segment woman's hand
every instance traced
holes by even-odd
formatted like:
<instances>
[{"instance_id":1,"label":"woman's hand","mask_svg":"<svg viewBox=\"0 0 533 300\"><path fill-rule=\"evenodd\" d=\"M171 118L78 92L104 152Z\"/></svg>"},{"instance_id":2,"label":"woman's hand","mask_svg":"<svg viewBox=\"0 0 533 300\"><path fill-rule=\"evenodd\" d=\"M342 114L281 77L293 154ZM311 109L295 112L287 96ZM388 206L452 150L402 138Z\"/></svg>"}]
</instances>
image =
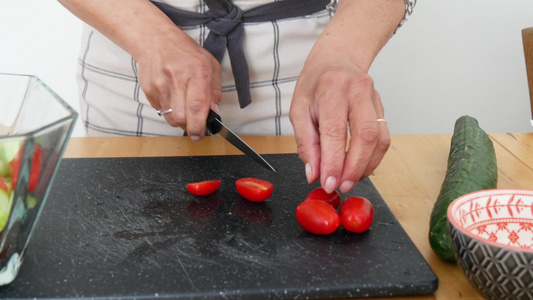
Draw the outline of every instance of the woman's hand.
<instances>
[{"instance_id":1,"label":"woman's hand","mask_svg":"<svg viewBox=\"0 0 533 300\"><path fill-rule=\"evenodd\" d=\"M222 96L220 81L221 66L212 55L182 31L157 7L147 0L93 0L89 1L81 0L58 0L61 4L82 20L99 31L131 55L138 63L138 75L141 87L146 95L151 105L156 109L166 110L172 107L172 112L163 116L171 126L178 126L186 130L191 138L197 139L204 135L206 130L206 120L210 107L217 111L217 106Z\"/></svg>"},{"instance_id":2,"label":"woman's hand","mask_svg":"<svg viewBox=\"0 0 533 300\"><path fill-rule=\"evenodd\" d=\"M217 112L217 105L222 97L222 93L220 79L221 67L217 60L205 49L176 27L175 30L154 34L149 41L142 41L145 45L137 55L139 83L147 98L154 108L165 110L171 108L172 112L163 116L171 126L180 127L186 131L191 138L197 140L205 134L206 128L206 118L211 107Z\"/></svg>"},{"instance_id":3,"label":"woman's hand","mask_svg":"<svg viewBox=\"0 0 533 300\"><path fill-rule=\"evenodd\" d=\"M390 38L401 19L405 9L405 3L401 0L350 0L339 2L336 13L332 20L312 49L300 74L291 103L290 118L293 125L298 149L298 153L305 165L307 180L311 183L320 178L322 187L329 193L338 187L342 193L348 192L363 178L369 176L382 160L390 144L390 137L379 93L375 90L373 80L368 74L368 70L375 57Z\"/></svg>"},{"instance_id":4,"label":"woman's hand","mask_svg":"<svg viewBox=\"0 0 533 300\"><path fill-rule=\"evenodd\" d=\"M386 122L377 121L385 117L379 94L374 88L373 79L356 64L336 55L330 55L315 52L308 60L299 78L291 105L290 117L294 127L299 156L305 164L307 180L311 183L320 178L322 187L329 193L338 187L345 193L352 189L359 180L371 174L381 161L390 144L390 137ZM348 152L346 152L348 134L350 136Z\"/></svg>"}]
</instances>

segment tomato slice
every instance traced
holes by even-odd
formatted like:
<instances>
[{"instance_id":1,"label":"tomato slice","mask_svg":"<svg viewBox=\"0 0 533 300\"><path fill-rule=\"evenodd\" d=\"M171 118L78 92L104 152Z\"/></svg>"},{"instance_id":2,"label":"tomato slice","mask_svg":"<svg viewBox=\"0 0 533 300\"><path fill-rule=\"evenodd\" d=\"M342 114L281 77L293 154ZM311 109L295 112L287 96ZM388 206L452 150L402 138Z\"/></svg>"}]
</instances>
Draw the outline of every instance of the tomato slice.
<instances>
[{"instance_id":1,"label":"tomato slice","mask_svg":"<svg viewBox=\"0 0 533 300\"><path fill-rule=\"evenodd\" d=\"M323 201L310 199L299 204L296 209L296 219L302 228L311 233L324 235L332 233L338 229L341 223L340 217L337 211L329 204Z\"/></svg>"},{"instance_id":2,"label":"tomato slice","mask_svg":"<svg viewBox=\"0 0 533 300\"><path fill-rule=\"evenodd\" d=\"M34 153L30 172L29 183L29 191L34 191L37 187L39 182L39 178L41 173L42 165L42 149L40 146L36 145L34 149Z\"/></svg>"},{"instance_id":3,"label":"tomato slice","mask_svg":"<svg viewBox=\"0 0 533 300\"><path fill-rule=\"evenodd\" d=\"M203 196L211 194L217 190L220 187L222 180L207 180L205 181L195 182L187 184L187 188L189 192L195 195Z\"/></svg>"},{"instance_id":4,"label":"tomato slice","mask_svg":"<svg viewBox=\"0 0 533 300\"><path fill-rule=\"evenodd\" d=\"M235 183L236 187L239 194L246 199L253 202L261 202L266 200L272 195L273 191L273 184L268 181L256 178L250 177L238 179Z\"/></svg>"},{"instance_id":5,"label":"tomato slice","mask_svg":"<svg viewBox=\"0 0 533 300\"><path fill-rule=\"evenodd\" d=\"M34 151L31 166L28 187L29 191L33 191L37 188L42 167L42 148L38 145L34 145ZM23 148L21 147L14 159L10 162L8 164L11 169L12 179L12 188L15 189L17 181L20 167L22 158L22 152Z\"/></svg>"},{"instance_id":6,"label":"tomato slice","mask_svg":"<svg viewBox=\"0 0 533 300\"><path fill-rule=\"evenodd\" d=\"M11 170L12 180L12 188L15 189L17 183L20 166L22 158L22 148L20 148L15 157L8 164Z\"/></svg>"},{"instance_id":7,"label":"tomato slice","mask_svg":"<svg viewBox=\"0 0 533 300\"><path fill-rule=\"evenodd\" d=\"M374 209L370 201L363 197L357 197L353 196L345 199L341 205L339 210L342 226L347 230L353 232L360 233L364 232L369 229L373 221L374 217Z\"/></svg>"},{"instance_id":8,"label":"tomato slice","mask_svg":"<svg viewBox=\"0 0 533 300\"><path fill-rule=\"evenodd\" d=\"M305 201L313 199L314 200L320 200L325 202L331 205L336 209L338 208L341 202L341 198L339 192L336 191L336 190L331 193L327 193L323 188L319 187L309 193L307 197L306 196Z\"/></svg>"},{"instance_id":9,"label":"tomato slice","mask_svg":"<svg viewBox=\"0 0 533 300\"><path fill-rule=\"evenodd\" d=\"M3 177L0 177L0 190L4 190L5 192L9 192L9 190L8 186L5 181Z\"/></svg>"}]
</instances>

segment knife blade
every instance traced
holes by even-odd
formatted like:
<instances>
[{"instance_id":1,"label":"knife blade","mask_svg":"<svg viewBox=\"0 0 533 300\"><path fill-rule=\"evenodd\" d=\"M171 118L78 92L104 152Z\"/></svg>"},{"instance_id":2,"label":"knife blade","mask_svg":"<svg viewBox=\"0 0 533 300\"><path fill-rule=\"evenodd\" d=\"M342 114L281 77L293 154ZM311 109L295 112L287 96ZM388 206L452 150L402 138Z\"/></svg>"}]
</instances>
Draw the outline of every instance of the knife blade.
<instances>
[{"instance_id":1,"label":"knife blade","mask_svg":"<svg viewBox=\"0 0 533 300\"><path fill-rule=\"evenodd\" d=\"M207 120L207 127L209 131L213 134L218 134L223 137L234 146L249 157L264 167L276 173L276 171L266 160L242 140L239 136L234 133L227 127L223 124L220 117L217 113L210 109Z\"/></svg>"}]
</instances>

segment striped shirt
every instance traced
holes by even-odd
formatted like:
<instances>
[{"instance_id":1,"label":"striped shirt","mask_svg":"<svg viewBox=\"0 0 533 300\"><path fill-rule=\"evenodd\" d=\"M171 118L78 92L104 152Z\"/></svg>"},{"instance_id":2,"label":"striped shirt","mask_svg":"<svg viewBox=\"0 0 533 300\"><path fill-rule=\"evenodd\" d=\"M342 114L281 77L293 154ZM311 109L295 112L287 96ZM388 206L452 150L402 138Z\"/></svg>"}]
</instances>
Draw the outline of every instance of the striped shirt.
<instances>
[{"instance_id":1,"label":"striped shirt","mask_svg":"<svg viewBox=\"0 0 533 300\"><path fill-rule=\"evenodd\" d=\"M223 98L219 105L220 113L225 124L239 135L292 135L293 131L288 115L291 101L296 81L311 48L330 20L333 12L325 10L306 16L260 23L244 23L245 36L243 48L248 61L250 72L250 90L253 102L245 108L240 109L230 64L227 52L221 63L222 69L221 79ZM88 136L175 136L184 134L183 129L172 127L167 124L164 118L159 117L155 109L149 103L141 89L138 80L137 63L131 56L92 27L84 25L77 76L80 93L80 115ZM208 9L202 0L167 0L162 2L186 10L202 13ZM180 28L201 45L206 38L209 31L204 25ZM273 1L274 0L233 0L234 4L244 10ZM406 16L401 24L408 18L417 0L406 0Z\"/></svg>"}]
</instances>

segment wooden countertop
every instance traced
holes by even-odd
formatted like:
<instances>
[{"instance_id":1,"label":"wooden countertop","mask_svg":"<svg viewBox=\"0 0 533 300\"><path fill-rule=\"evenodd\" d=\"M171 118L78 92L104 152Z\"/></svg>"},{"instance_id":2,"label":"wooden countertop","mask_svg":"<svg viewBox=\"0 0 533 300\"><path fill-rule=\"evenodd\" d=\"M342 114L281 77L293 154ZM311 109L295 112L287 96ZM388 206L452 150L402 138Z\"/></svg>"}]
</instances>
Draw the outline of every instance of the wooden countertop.
<instances>
[{"instance_id":1,"label":"wooden countertop","mask_svg":"<svg viewBox=\"0 0 533 300\"><path fill-rule=\"evenodd\" d=\"M370 178L395 215L436 274L439 280L439 287L434 295L419 297L414 299L483 299L470 285L465 276L456 265L441 261L432 251L428 242L429 219L431 211L445 175L451 135L393 135L391 147L380 165ZM196 143L185 137L149 137L75 138L71 139L64 155L68 158L81 157L137 157L160 156L217 155L242 154L219 136L205 137ZM499 188L526 189L533 189L533 133L499 133L490 135L494 143L498 164ZM292 136L244 136L243 139L260 154L285 153L296 153L296 145Z\"/></svg>"}]
</instances>

